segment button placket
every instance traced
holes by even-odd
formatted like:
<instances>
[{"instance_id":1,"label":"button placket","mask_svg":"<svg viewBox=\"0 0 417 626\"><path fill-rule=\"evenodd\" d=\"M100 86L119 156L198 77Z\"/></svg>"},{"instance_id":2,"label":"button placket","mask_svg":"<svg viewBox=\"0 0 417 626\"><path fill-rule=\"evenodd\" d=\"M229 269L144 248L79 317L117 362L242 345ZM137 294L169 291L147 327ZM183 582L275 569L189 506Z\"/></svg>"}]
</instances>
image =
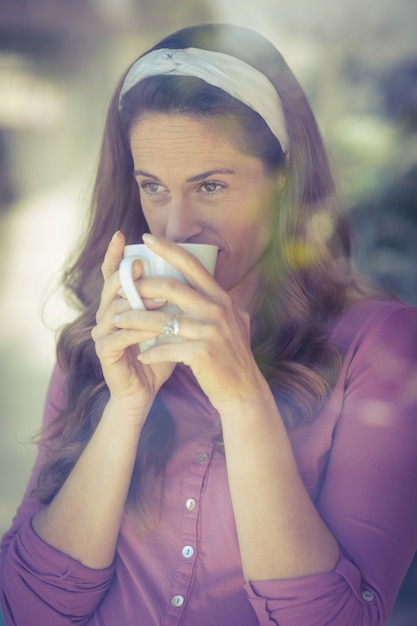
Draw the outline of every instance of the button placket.
<instances>
[{"instance_id":1,"label":"button placket","mask_svg":"<svg viewBox=\"0 0 417 626\"><path fill-rule=\"evenodd\" d=\"M197 448L197 453L191 461L186 481L184 485L184 491L186 495L183 511L184 511L182 529L180 540L179 557L179 563L176 571L171 590L172 594L170 604L163 621L163 626L169 626L177 624L187 605L187 597L192 593L192 589L198 546L198 525L200 506L196 504L201 498L204 487L206 475L209 470L212 444L212 433L206 433L206 437Z\"/></svg>"}]
</instances>

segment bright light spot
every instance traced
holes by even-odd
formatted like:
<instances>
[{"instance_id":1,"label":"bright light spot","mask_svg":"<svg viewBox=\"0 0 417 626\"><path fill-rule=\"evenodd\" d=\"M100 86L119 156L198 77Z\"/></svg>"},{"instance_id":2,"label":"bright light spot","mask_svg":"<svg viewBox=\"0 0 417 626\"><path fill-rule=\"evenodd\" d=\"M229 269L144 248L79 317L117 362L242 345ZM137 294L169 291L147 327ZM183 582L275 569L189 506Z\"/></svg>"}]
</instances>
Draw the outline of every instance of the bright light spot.
<instances>
[{"instance_id":1,"label":"bright light spot","mask_svg":"<svg viewBox=\"0 0 417 626\"><path fill-rule=\"evenodd\" d=\"M333 131L335 137L341 144L347 148L352 149L362 154L377 160L384 159L397 141L396 132L393 126L389 123L381 118L369 115L347 115L341 117L334 125Z\"/></svg>"},{"instance_id":2,"label":"bright light spot","mask_svg":"<svg viewBox=\"0 0 417 626\"><path fill-rule=\"evenodd\" d=\"M34 68L21 57L12 55L0 55L0 126L8 128L19 128L24 127L47 128L55 124L62 116L64 105L63 98L55 84L45 78L36 75Z\"/></svg>"},{"instance_id":3,"label":"bright light spot","mask_svg":"<svg viewBox=\"0 0 417 626\"><path fill-rule=\"evenodd\" d=\"M57 288L63 264L75 241L79 224L80 208L77 203L76 192L69 186L64 186L37 197L31 197L14 207L6 224L8 245L2 260L6 261L3 280L0 291L2 306L0 312L0 346L8 345L14 341L23 342L26 347L25 357L41 364L47 359L53 364L55 347L55 330L73 317L73 313L65 303ZM42 318L44 303L46 307L44 322Z\"/></svg>"},{"instance_id":4,"label":"bright light spot","mask_svg":"<svg viewBox=\"0 0 417 626\"><path fill-rule=\"evenodd\" d=\"M309 240L313 243L323 243L329 240L333 233L334 229L333 221L330 216L326 212L322 211L312 216L308 223L307 230L307 236Z\"/></svg>"},{"instance_id":5,"label":"bright light spot","mask_svg":"<svg viewBox=\"0 0 417 626\"><path fill-rule=\"evenodd\" d=\"M363 409L362 414L362 420L367 423L376 426L380 427L386 425L388 425L392 422L393 408L391 403L389 403L377 400L373 400L366 403Z\"/></svg>"},{"instance_id":6,"label":"bright light spot","mask_svg":"<svg viewBox=\"0 0 417 626\"><path fill-rule=\"evenodd\" d=\"M288 265L295 270L304 268L313 264L314 260L314 255L312 247L308 245L305 240L299 239L294 239L285 244L284 253Z\"/></svg>"}]
</instances>

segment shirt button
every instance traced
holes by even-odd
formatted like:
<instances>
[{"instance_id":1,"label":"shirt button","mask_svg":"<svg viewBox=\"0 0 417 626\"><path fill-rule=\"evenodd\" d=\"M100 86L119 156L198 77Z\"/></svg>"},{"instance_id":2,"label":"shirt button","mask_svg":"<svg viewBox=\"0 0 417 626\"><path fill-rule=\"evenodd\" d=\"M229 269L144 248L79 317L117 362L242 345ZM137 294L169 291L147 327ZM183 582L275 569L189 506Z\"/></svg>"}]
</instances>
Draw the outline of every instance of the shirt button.
<instances>
[{"instance_id":1,"label":"shirt button","mask_svg":"<svg viewBox=\"0 0 417 626\"><path fill-rule=\"evenodd\" d=\"M186 502L186 507L188 511L192 511L195 509L196 505L196 500L192 498L189 498Z\"/></svg>"},{"instance_id":2,"label":"shirt button","mask_svg":"<svg viewBox=\"0 0 417 626\"><path fill-rule=\"evenodd\" d=\"M362 592L362 598L367 602L371 602L373 601L375 596L374 595L371 591L367 590Z\"/></svg>"},{"instance_id":3,"label":"shirt button","mask_svg":"<svg viewBox=\"0 0 417 626\"><path fill-rule=\"evenodd\" d=\"M198 464L204 464L206 462L208 458L208 454L206 453L202 453L198 458L197 460Z\"/></svg>"},{"instance_id":4,"label":"shirt button","mask_svg":"<svg viewBox=\"0 0 417 626\"><path fill-rule=\"evenodd\" d=\"M182 551L183 558L184 557L188 559L191 558L194 554L194 550L192 546L185 546Z\"/></svg>"},{"instance_id":5,"label":"shirt button","mask_svg":"<svg viewBox=\"0 0 417 626\"><path fill-rule=\"evenodd\" d=\"M173 597L171 601L172 605L176 607L180 607L183 605L184 601L184 597L181 595L177 595Z\"/></svg>"}]
</instances>

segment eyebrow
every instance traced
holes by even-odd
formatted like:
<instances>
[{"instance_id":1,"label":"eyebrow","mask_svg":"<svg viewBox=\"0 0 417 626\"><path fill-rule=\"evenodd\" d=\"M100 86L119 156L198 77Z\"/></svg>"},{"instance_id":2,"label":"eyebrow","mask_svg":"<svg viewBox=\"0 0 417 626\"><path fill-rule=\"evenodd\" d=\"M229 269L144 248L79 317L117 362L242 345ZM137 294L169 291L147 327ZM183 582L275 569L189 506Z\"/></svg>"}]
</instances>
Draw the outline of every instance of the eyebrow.
<instances>
[{"instance_id":1,"label":"eyebrow","mask_svg":"<svg viewBox=\"0 0 417 626\"><path fill-rule=\"evenodd\" d=\"M217 174L228 175L235 175L236 173L235 171L230 169L224 168L220 168L207 171L187 179L186 182L189 183L199 182ZM142 176L148 178L150 178L156 182L160 182L160 179L158 177L143 170L135 170L134 173L135 176Z\"/></svg>"}]
</instances>

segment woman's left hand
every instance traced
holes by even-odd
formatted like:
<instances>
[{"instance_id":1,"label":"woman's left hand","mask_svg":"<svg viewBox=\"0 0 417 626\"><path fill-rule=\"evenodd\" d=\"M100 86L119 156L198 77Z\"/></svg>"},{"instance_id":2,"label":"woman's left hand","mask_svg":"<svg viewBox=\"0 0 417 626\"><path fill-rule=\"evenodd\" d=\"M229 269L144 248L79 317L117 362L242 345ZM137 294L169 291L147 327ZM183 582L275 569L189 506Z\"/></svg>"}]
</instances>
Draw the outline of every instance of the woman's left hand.
<instances>
[{"instance_id":1,"label":"woman's left hand","mask_svg":"<svg viewBox=\"0 0 417 626\"><path fill-rule=\"evenodd\" d=\"M161 298L178 306L184 313L180 316L179 336L183 341L162 343L148 349L141 354L139 358L145 364L153 364L159 362L180 362L189 366L203 390L217 409L230 403L242 401L259 391L260 374L250 348L250 321L249 314L239 309L228 293L224 291L196 258L171 241L146 235L144 240L156 253L170 262L182 272L189 284L185 285L169 278L144 278L139 281L138 289L142 298ZM116 325L122 328L135 328L137 312L131 311L121 315ZM156 324L161 324L161 312L146 311L149 329L155 330ZM140 324L144 329L144 315L141 311ZM171 315L166 313L166 319L163 325L169 322Z\"/></svg>"}]
</instances>

